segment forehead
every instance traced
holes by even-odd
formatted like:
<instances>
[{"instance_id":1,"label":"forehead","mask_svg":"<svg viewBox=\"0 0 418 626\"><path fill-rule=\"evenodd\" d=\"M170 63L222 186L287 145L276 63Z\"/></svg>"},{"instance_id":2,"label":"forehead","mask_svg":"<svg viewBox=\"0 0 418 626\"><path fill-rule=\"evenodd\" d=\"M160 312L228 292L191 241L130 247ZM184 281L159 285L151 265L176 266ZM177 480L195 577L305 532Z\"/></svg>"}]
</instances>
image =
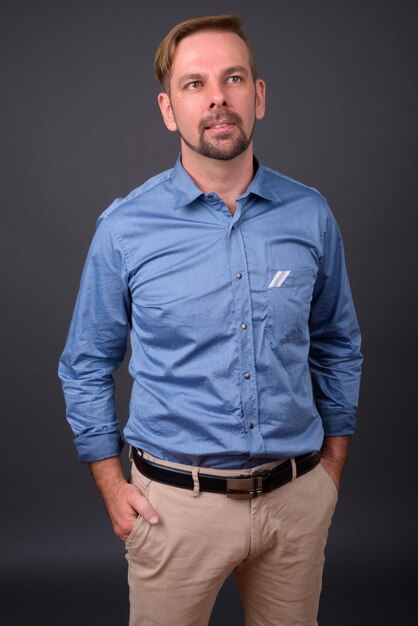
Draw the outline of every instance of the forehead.
<instances>
[{"instance_id":1,"label":"forehead","mask_svg":"<svg viewBox=\"0 0 418 626\"><path fill-rule=\"evenodd\" d=\"M186 37L179 42L174 53L171 71L171 76L177 76L183 73L215 71L224 67L239 65L246 67L250 72L250 62L248 49L245 43L239 36L234 33L208 30L209 31L200 31Z\"/></svg>"}]
</instances>

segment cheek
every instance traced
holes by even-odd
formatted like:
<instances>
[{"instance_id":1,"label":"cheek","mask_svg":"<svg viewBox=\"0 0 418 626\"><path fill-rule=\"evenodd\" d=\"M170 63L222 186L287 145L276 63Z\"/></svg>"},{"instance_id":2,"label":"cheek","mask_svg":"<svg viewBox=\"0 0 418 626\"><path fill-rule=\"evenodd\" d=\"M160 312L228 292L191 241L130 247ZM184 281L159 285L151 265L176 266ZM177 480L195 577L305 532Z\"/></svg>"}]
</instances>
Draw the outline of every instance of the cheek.
<instances>
[{"instance_id":1,"label":"cheek","mask_svg":"<svg viewBox=\"0 0 418 626\"><path fill-rule=\"evenodd\" d=\"M233 108L240 114L244 121L250 122L252 123L254 119L256 107L255 106L255 94L252 98L247 95L244 97L234 99L231 103Z\"/></svg>"},{"instance_id":2,"label":"cheek","mask_svg":"<svg viewBox=\"0 0 418 626\"><path fill-rule=\"evenodd\" d=\"M201 118L196 111L197 107L182 103L181 106L173 107L174 116L179 126L192 129L197 125Z\"/></svg>"},{"instance_id":3,"label":"cheek","mask_svg":"<svg viewBox=\"0 0 418 626\"><path fill-rule=\"evenodd\" d=\"M256 118L255 106L248 107L248 105L244 115L244 123L248 129L252 129L253 126Z\"/></svg>"}]
</instances>

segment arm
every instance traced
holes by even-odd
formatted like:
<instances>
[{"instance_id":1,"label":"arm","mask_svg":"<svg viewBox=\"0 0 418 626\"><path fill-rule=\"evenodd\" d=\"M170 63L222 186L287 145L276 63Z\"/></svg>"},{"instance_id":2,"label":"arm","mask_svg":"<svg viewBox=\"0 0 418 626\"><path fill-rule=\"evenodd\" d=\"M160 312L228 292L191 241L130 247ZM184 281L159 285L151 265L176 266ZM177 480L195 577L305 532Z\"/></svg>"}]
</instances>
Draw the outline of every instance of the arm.
<instances>
[{"instance_id":1,"label":"arm","mask_svg":"<svg viewBox=\"0 0 418 626\"><path fill-rule=\"evenodd\" d=\"M141 494L137 488L126 481L122 469L119 457L114 457L89 463L89 468L97 488L102 496L112 523L113 529L116 535L121 539L125 541L130 533L138 515L141 515L149 524L155 524L159 521L156 513L146 498Z\"/></svg>"},{"instance_id":2,"label":"arm","mask_svg":"<svg viewBox=\"0 0 418 626\"><path fill-rule=\"evenodd\" d=\"M73 431L80 461L89 463L90 470L97 487L103 498L115 532L122 540L127 538L138 515L143 516L149 523L156 523L158 518L151 506L137 488L127 482L123 474L119 458L122 441L114 408L114 388L113 373L119 366L125 355L130 319L129 271L126 265L124 252L112 234L105 218L101 218L91 245L84 268L76 304L65 348L60 360L59 373L62 382L67 408L67 418Z\"/></svg>"},{"instance_id":3,"label":"arm","mask_svg":"<svg viewBox=\"0 0 418 626\"><path fill-rule=\"evenodd\" d=\"M123 445L114 405L114 384L113 373L119 366L125 356L130 319L129 271L126 265L124 253L113 236L106 219L100 219L87 257L82 276L78 295L64 351L60 359L59 372L65 397L68 421L73 431L75 445L81 462L88 462L118 456Z\"/></svg>"},{"instance_id":4,"label":"arm","mask_svg":"<svg viewBox=\"0 0 418 626\"><path fill-rule=\"evenodd\" d=\"M334 481L338 490L341 477L348 455L350 440L355 427L362 358L360 351L360 334L346 271L342 241L337 225L327 206L327 218L325 222L322 255L311 307L310 328L311 343L309 361L315 402L322 419L325 437L323 442L321 463Z\"/></svg>"},{"instance_id":5,"label":"arm","mask_svg":"<svg viewBox=\"0 0 418 626\"><path fill-rule=\"evenodd\" d=\"M118 456L123 445L114 408L114 382L112 374L119 366L125 356L130 319L129 271L127 267L124 252L113 235L105 219L101 218L84 267L79 293L65 348L60 361L59 370L67 406L67 418L73 431L80 461L89 463L91 472L97 487L103 497L116 534L123 539L127 537L138 514L151 522L155 512L137 488L127 482L123 474Z\"/></svg>"}]
</instances>

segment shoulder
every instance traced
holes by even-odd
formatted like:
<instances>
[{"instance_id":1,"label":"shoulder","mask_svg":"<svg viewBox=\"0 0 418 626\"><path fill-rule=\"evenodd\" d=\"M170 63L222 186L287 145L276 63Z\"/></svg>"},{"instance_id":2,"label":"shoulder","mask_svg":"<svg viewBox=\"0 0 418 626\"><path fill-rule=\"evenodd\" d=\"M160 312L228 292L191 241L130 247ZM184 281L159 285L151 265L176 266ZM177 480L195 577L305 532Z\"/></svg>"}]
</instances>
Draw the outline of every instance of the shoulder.
<instances>
[{"instance_id":1,"label":"shoulder","mask_svg":"<svg viewBox=\"0 0 418 626\"><path fill-rule=\"evenodd\" d=\"M316 188L294 179L286 175L267 166L263 166L265 181L270 184L286 199L289 197L305 197L321 205L327 205L326 199Z\"/></svg>"},{"instance_id":2,"label":"shoulder","mask_svg":"<svg viewBox=\"0 0 418 626\"><path fill-rule=\"evenodd\" d=\"M94 239L96 247L100 246L102 250L119 251L125 259L127 266L130 267L133 256L133 251L137 249L147 232L147 224L159 211L161 214L161 207L165 210L172 200L171 183L172 170L170 169L151 178L141 185L130 192L125 198L116 198L107 209L101 213L97 221Z\"/></svg>"},{"instance_id":3,"label":"shoulder","mask_svg":"<svg viewBox=\"0 0 418 626\"><path fill-rule=\"evenodd\" d=\"M152 177L138 187L134 189L126 196L122 198L116 198L112 203L99 217L99 222L103 220L110 224L116 224L138 214L142 208L153 204L164 195L168 195L170 192L171 180L173 169L169 169Z\"/></svg>"}]
</instances>

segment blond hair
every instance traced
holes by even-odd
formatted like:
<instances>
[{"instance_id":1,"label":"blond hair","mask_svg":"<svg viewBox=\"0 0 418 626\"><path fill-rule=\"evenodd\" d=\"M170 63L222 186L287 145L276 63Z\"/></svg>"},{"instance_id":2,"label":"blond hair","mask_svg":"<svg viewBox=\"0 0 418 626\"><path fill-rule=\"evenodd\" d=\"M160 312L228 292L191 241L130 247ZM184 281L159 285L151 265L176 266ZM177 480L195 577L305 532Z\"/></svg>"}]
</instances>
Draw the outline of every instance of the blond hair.
<instances>
[{"instance_id":1,"label":"blond hair","mask_svg":"<svg viewBox=\"0 0 418 626\"><path fill-rule=\"evenodd\" d=\"M177 46L180 41L190 35L200 31L211 30L229 32L236 34L244 41L248 49L250 66L254 81L256 78L256 67L254 54L250 43L242 28L241 20L238 16L229 14L224 15L199 17L186 20L175 26L166 36L160 44L155 55L154 64L155 73L165 92L169 92L169 84L174 54Z\"/></svg>"}]
</instances>

